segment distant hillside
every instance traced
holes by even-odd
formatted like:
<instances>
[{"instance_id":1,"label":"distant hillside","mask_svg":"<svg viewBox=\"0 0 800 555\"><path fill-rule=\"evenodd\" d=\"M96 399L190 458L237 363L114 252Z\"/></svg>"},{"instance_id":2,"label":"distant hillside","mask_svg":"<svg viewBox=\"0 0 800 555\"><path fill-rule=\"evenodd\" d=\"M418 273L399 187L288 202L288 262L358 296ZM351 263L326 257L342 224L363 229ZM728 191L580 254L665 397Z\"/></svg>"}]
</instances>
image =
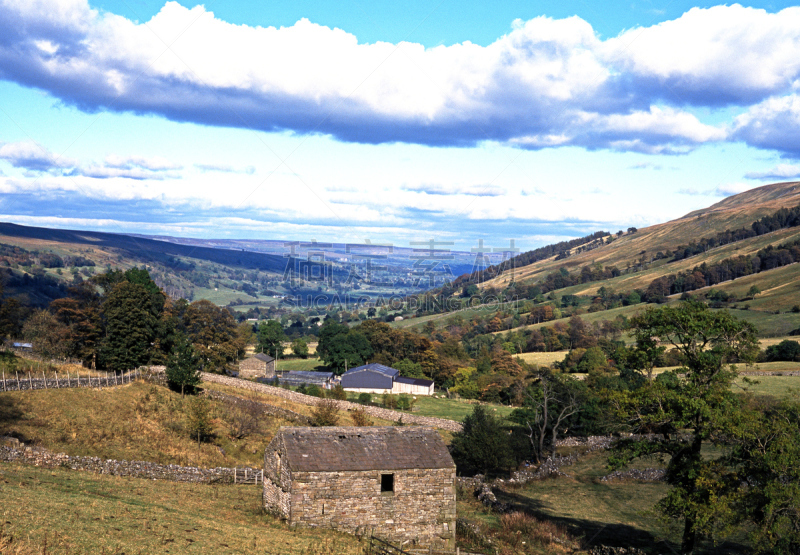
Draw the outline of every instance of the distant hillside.
<instances>
[{"instance_id":1,"label":"distant hillside","mask_svg":"<svg viewBox=\"0 0 800 555\"><path fill-rule=\"evenodd\" d=\"M753 222L782 208L792 208L800 203L800 182L789 182L763 186L728 198L705 209L694 211L676 220L640 229L635 232L612 238L611 242L586 252L580 252L559 261L554 257L515 269L486 282L483 287L505 288L512 280L518 283L532 283L543 279L545 275L563 268L572 272L592 263L610 267L614 266L625 272L645 266L650 267L668 252L702 238L713 236L721 232L750 226ZM738 246L748 252L761 241L745 242ZM688 264L699 264L703 261L697 257L690 257ZM708 251L707 256L716 256L716 252ZM736 250L728 250L728 254L733 255Z\"/></svg>"}]
</instances>

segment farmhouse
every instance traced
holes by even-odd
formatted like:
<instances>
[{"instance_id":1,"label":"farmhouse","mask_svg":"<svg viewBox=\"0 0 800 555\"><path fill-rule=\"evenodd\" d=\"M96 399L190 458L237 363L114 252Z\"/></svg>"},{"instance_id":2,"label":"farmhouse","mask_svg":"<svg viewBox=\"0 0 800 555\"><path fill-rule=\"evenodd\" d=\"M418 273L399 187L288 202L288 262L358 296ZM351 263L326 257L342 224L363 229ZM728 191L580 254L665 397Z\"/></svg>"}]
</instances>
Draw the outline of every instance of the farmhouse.
<instances>
[{"instance_id":1,"label":"farmhouse","mask_svg":"<svg viewBox=\"0 0 800 555\"><path fill-rule=\"evenodd\" d=\"M426 379L400 377L398 370L381 364L372 363L351 369L341 376L341 385L347 391L386 394L390 393L394 394L407 393L414 395L432 395L434 391L434 382Z\"/></svg>"},{"instance_id":2,"label":"farmhouse","mask_svg":"<svg viewBox=\"0 0 800 555\"><path fill-rule=\"evenodd\" d=\"M261 377L271 378L275 376L275 358L263 353L258 353L239 362L239 376L244 378Z\"/></svg>"},{"instance_id":3,"label":"farmhouse","mask_svg":"<svg viewBox=\"0 0 800 555\"><path fill-rule=\"evenodd\" d=\"M266 449L264 471L264 502L266 508L292 525L329 527L351 533L370 534L390 541L453 551L455 547L456 497L455 490L455 465L442 439L434 429L419 427L326 427L320 428L282 427Z\"/></svg>"}]
</instances>

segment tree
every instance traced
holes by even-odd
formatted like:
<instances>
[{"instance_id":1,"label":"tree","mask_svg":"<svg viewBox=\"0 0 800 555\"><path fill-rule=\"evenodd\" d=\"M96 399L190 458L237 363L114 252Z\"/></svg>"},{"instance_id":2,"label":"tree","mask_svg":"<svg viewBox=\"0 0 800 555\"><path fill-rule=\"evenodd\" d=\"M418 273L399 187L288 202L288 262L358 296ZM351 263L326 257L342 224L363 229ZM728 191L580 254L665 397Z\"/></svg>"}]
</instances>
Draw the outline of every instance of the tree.
<instances>
[{"instance_id":1,"label":"tree","mask_svg":"<svg viewBox=\"0 0 800 555\"><path fill-rule=\"evenodd\" d=\"M757 285L753 284L749 289L747 293L747 296L751 298L755 298L757 295L761 293L760 289Z\"/></svg>"},{"instance_id":2,"label":"tree","mask_svg":"<svg viewBox=\"0 0 800 555\"><path fill-rule=\"evenodd\" d=\"M364 364L373 353L373 349L364 334L343 326L335 328L331 325L324 336L321 330L318 351L321 358L330 369L338 374L344 373L347 369ZM329 333L334 329L339 333Z\"/></svg>"},{"instance_id":3,"label":"tree","mask_svg":"<svg viewBox=\"0 0 800 555\"><path fill-rule=\"evenodd\" d=\"M206 398L202 397L194 397L190 402L187 417L187 428L190 438L197 439L198 444L203 441L211 437L212 430L211 415L211 408Z\"/></svg>"},{"instance_id":4,"label":"tree","mask_svg":"<svg viewBox=\"0 0 800 555\"><path fill-rule=\"evenodd\" d=\"M309 357L309 350L307 342L302 338L298 338L293 341L291 347L294 354L304 359Z\"/></svg>"},{"instance_id":5,"label":"tree","mask_svg":"<svg viewBox=\"0 0 800 555\"><path fill-rule=\"evenodd\" d=\"M633 321L635 332L674 346L682 356L684 368L665 379L657 379L632 392L617 392L612 400L620 416L629 424L632 432L657 434L651 441L630 439L619 441L609 461L615 468L641 456L659 454L667 457L666 481L671 487L669 494L656 505L666 516L683 520L682 554L691 554L699 536L711 534L724 518L725 503L716 502L732 484L724 478L727 471L722 459L703 457L701 453L703 442L721 443L725 441L732 415L738 414L738 399L730 388L738 373L730 362L753 359L757 349L756 333L752 325L738 320L725 311L712 311L703 303L689 301L676 307L651 308Z\"/></svg>"},{"instance_id":6,"label":"tree","mask_svg":"<svg viewBox=\"0 0 800 555\"><path fill-rule=\"evenodd\" d=\"M739 485L738 495L731 496L731 507L739 522L748 521L756 527L751 535L756 547L763 553L793 554L800 553L800 406L797 402L783 401L775 407L754 407L742 413L732 434L736 438L736 443L727 461L729 467L738 470L733 476L733 481Z\"/></svg>"},{"instance_id":7,"label":"tree","mask_svg":"<svg viewBox=\"0 0 800 555\"><path fill-rule=\"evenodd\" d=\"M282 343L286 338L280 322L274 320L270 320L259 324L257 335L257 345L256 350L270 355L279 358L282 353Z\"/></svg>"},{"instance_id":8,"label":"tree","mask_svg":"<svg viewBox=\"0 0 800 555\"><path fill-rule=\"evenodd\" d=\"M68 356L72 349L71 343L72 333L70 329L49 312L45 310L37 310L27 319L22 329L23 338L32 343L34 352L46 358L63 358Z\"/></svg>"},{"instance_id":9,"label":"tree","mask_svg":"<svg viewBox=\"0 0 800 555\"><path fill-rule=\"evenodd\" d=\"M119 371L129 370L147 363L150 357L151 345L155 338L158 314L152 303L151 293L142 285L123 280L115 285L108 293L102 307L103 315L106 321L106 334L101 345L100 354L103 365L110 370Z\"/></svg>"},{"instance_id":10,"label":"tree","mask_svg":"<svg viewBox=\"0 0 800 555\"><path fill-rule=\"evenodd\" d=\"M192 345L187 338L183 337L177 341L174 349L167 361L166 368L166 376L169 387L176 390L180 390L183 397L187 389L192 394L201 380L199 369L199 361Z\"/></svg>"},{"instance_id":11,"label":"tree","mask_svg":"<svg viewBox=\"0 0 800 555\"><path fill-rule=\"evenodd\" d=\"M82 282L69 288L67 297L55 300L50 303L49 309L59 321L70 329L71 333L70 343L71 351L68 356L80 359L86 367L93 369L97 367L100 346L104 333L102 306L102 300L93 282Z\"/></svg>"},{"instance_id":12,"label":"tree","mask_svg":"<svg viewBox=\"0 0 800 555\"><path fill-rule=\"evenodd\" d=\"M0 281L0 344L7 338L11 337L20 332L22 320L22 310L19 303L16 299L4 298L4 290L3 285Z\"/></svg>"},{"instance_id":13,"label":"tree","mask_svg":"<svg viewBox=\"0 0 800 555\"><path fill-rule=\"evenodd\" d=\"M459 470L472 473L479 472L487 476L498 474L505 471L513 465L514 461L508 433L504 433L500 421L482 405L475 405L473 411L464 418L462 431L454 433L451 444L452 454Z\"/></svg>"},{"instance_id":14,"label":"tree","mask_svg":"<svg viewBox=\"0 0 800 555\"><path fill-rule=\"evenodd\" d=\"M339 419L339 409L337 401L332 399L320 399L311 411L311 425L316 427L329 426L336 426Z\"/></svg>"},{"instance_id":15,"label":"tree","mask_svg":"<svg viewBox=\"0 0 800 555\"><path fill-rule=\"evenodd\" d=\"M546 372L542 372L534 383L528 388L523 408L515 409L511 416L511 420L524 426L532 448L535 462L542 462L555 448L558 434L565 432L565 425L570 417L579 412L581 406L580 391L578 384L574 378L567 376L561 376Z\"/></svg>"},{"instance_id":16,"label":"tree","mask_svg":"<svg viewBox=\"0 0 800 555\"><path fill-rule=\"evenodd\" d=\"M242 348L235 321L229 311L225 308L217 306L206 300L200 300L190 304L185 312L184 319L187 334L199 358L201 366L205 371L214 372L223 372L227 369L237 360Z\"/></svg>"}]
</instances>

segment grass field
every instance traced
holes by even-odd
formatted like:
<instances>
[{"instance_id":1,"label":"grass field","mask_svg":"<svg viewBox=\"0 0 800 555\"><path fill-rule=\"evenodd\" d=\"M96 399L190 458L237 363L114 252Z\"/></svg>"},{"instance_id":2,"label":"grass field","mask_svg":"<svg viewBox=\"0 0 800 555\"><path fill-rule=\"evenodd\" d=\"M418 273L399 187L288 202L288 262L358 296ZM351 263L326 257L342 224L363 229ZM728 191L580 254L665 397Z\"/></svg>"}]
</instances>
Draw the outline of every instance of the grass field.
<instances>
[{"instance_id":1,"label":"grass field","mask_svg":"<svg viewBox=\"0 0 800 555\"><path fill-rule=\"evenodd\" d=\"M298 555L361 554L364 547L354 537L327 530L301 529L292 530L261 510L261 488L256 486L217 486L185 484L101 475L58 469L51 470L5 463L0 465L1 529L0 552L13 554L18 547L21 554L75 555L89 553L121 554L202 553L236 554L245 553L294 554Z\"/></svg>"},{"instance_id":2,"label":"grass field","mask_svg":"<svg viewBox=\"0 0 800 555\"><path fill-rule=\"evenodd\" d=\"M667 486L662 483L647 483L628 481L601 482L599 478L609 473L606 464L606 453L596 452L582 458L574 465L561 468L570 476L531 482L522 487L496 493L499 500L510 503L516 508L564 527L573 536L583 538L584 549L599 545L610 545L641 548L648 553L678 553L682 528L660 521L652 510L655 503L667 493ZM705 553L748 553L747 548L730 541L713 546L705 545L698 551ZM662 467L660 460L640 460L630 468Z\"/></svg>"},{"instance_id":3,"label":"grass field","mask_svg":"<svg viewBox=\"0 0 800 555\"><path fill-rule=\"evenodd\" d=\"M758 395L767 395L779 398L786 398L800 401L800 376L753 376L749 378L757 382L754 384L746 384L742 378L737 379L735 390L740 391L744 389Z\"/></svg>"},{"instance_id":4,"label":"grass field","mask_svg":"<svg viewBox=\"0 0 800 555\"><path fill-rule=\"evenodd\" d=\"M568 351L554 351L552 352L536 352L522 353L513 356L520 358L529 364L535 364L541 366L549 366L555 362L562 362L568 353Z\"/></svg>"},{"instance_id":5,"label":"grass field","mask_svg":"<svg viewBox=\"0 0 800 555\"><path fill-rule=\"evenodd\" d=\"M416 401L414 414L424 416L429 416L459 421L472 412L476 402L472 401L457 399L438 398L423 396L418 396ZM514 407L490 404L483 404L498 415L504 417L509 415L513 411Z\"/></svg>"},{"instance_id":6,"label":"grass field","mask_svg":"<svg viewBox=\"0 0 800 555\"><path fill-rule=\"evenodd\" d=\"M312 358L302 359L299 358L295 359L282 359L278 361L278 371L289 371L293 370L298 371L326 371L325 364L318 358Z\"/></svg>"},{"instance_id":7,"label":"grass field","mask_svg":"<svg viewBox=\"0 0 800 555\"><path fill-rule=\"evenodd\" d=\"M97 456L110 459L143 460L165 464L193 465L206 467L247 465L260 467L264 449L280 425L290 424L278 418L259 418L257 430L242 439L233 439L231 432L234 418L238 410L219 401L209 401L214 436L211 442L199 444L189 439L186 429L188 407L194 398L184 398L164 387L135 381L130 385L100 390L88 388L7 392L0 395L0 435L14 435L26 442L42 446L54 451L80 456Z\"/></svg>"}]
</instances>

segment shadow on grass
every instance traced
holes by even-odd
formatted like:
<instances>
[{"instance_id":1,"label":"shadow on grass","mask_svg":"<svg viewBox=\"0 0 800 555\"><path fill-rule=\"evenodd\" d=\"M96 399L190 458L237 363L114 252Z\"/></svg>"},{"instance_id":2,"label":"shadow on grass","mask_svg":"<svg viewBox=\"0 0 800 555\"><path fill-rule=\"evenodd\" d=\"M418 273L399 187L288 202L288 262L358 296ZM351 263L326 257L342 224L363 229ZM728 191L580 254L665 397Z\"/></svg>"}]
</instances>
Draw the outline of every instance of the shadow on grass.
<instances>
[{"instance_id":1,"label":"shadow on grass","mask_svg":"<svg viewBox=\"0 0 800 555\"><path fill-rule=\"evenodd\" d=\"M0 435L15 437L23 442L28 440L13 430L14 425L22 419L24 414L17 404L17 399L11 396L0 393Z\"/></svg>"},{"instance_id":2,"label":"shadow on grass","mask_svg":"<svg viewBox=\"0 0 800 555\"><path fill-rule=\"evenodd\" d=\"M554 516L548 509L548 505L537 500L512 492L496 489L494 491L498 501L510 504L512 510L524 512L540 520L549 521L564 527L572 536L582 538L583 549L588 549L601 545L614 547L637 548L651 554L668 555L680 553L680 540L668 540L656 537L648 531L625 524L615 523L607 523L589 520ZM710 553L724 555L738 555L752 552L752 548L744 544L728 541L716 545L705 541L700 543L695 551L697 553Z\"/></svg>"}]
</instances>

